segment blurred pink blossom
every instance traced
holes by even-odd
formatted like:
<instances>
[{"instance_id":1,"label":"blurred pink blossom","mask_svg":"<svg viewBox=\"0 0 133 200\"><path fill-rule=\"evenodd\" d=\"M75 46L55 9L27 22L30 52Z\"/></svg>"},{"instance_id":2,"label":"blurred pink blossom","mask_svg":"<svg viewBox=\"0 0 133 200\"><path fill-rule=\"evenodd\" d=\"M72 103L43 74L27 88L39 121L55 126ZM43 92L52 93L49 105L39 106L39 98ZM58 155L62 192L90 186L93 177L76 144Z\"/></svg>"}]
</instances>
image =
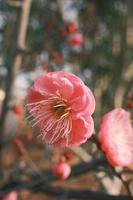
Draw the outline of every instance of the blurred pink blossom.
<instances>
[{"instance_id":1,"label":"blurred pink blossom","mask_svg":"<svg viewBox=\"0 0 133 200\"><path fill-rule=\"evenodd\" d=\"M72 46L75 46L84 44L85 40L84 36L80 33L78 32L74 32L76 33L71 34L70 39L69 37L70 43Z\"/></svg>"},{"instance_id":2,"label":"blurred pink blossom","mask_svg":"<svg viewBox=\"0 0 133 200\"><path fill-rule=\"evenodd\" d=\"M23 113L23 107L20 105L13 105L12 107L12 111L17 115L22 115Z\"/></svg>"},{"instance_id":3,"label":"blurred pink blossom","mask_svg":"<svg viewBox=\"0 0 133 200\"><path fill-rule=\"evenodd\" d=\"M99 136L99 140L101 144L101 148L102 148L106 155L108 160L112 166L121 166L125 167L133 163L133 129L131 124L130 113L121 108L117 108L104 115L101 122Z\"/></svg>"},{"instance_id":4,"label":"blurred pink blossom","mask_svg":"<svg viewBox=\"0 0 133 200\"><path fill-rule=\"evenodd\" d=\"M79 23L75 21L73 22L68 23L67 28L68 33L73 33L78 30L80 25L79 24Z\"/></svg>"},{"instance_id":5,"label":"blurred pink blossom","mask_svg":"<svg viewBox=\"0 0 133 200\"><path fill-rule=\"evenodd\" d=\"M69 72L61 71L51 72L43 75L38 78L35 82L29 89L27 98L28 104L27 104L30 115L28 118L33 118L32 120L33 126L37 125L41 130L42 139L43 139L45 143L57 146L61 146L61 147L74 145L78 145L85 142L89 138L90 138L92 134L94 129L94 125L93 120L91 116L94 111L95 107L95 100L93 95L90 89L86 86L84 84L78 77L73 74Z\"/></svg>"},{"instance_id":6,"label":"blurred pink blossom","mask_svg":"<svg viewBox=\"0 0 133 200\"><path fill-rule=\"evenodd\" d=\"M53 173L61 179L65 179L69 177L67 176L69 176L71 172L71 168L69 164L65 162L61 161L58 162L60 163L57 163L53 164L52 169Z\"/></svg>"},{"instance_id":7,"label":"blurred pink blossom","mask_svg":"<svg viewBox=\"0 0 133 200\"><path fill-rule=\"evenodd\" d=\"M3 197L3 200L17 200L17 196L18 196L16 191L13 191Z\"/></svg>"}]
</instances>

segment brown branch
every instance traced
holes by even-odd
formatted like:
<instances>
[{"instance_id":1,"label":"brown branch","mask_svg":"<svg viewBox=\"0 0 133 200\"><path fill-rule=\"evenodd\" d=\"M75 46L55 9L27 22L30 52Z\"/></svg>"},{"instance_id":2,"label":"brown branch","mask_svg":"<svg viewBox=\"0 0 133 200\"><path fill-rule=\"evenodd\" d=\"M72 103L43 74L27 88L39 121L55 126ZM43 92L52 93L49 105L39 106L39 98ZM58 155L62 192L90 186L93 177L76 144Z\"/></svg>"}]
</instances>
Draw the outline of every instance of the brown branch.
<instances>
[{"instance_id":1,"label":"brown branch","mask_svg":"<svg viewBox=\"0 0 133 200\"><path fill-rule=\"evenodd\" d=\"M13 190L28 189L32 190L34 192L44 193L50 195L59 197L80 199L97 200L128 200L132 199L127 196L121 196L123 195L116 196L105 194L101 192L96 192L88 190L78 190L68 189L57 187L52 187L49 183L54 180L56 180L56 178L52 173L50 170L48 171L44 171L42 172L43 174L42 178L36 174L32 173L31 176L28 176L29 181L24 181L18 180L14 182L8 181L8 183L3 186L0 190L0 196L2 196L9 192ZM95 160L87 163L82 163L72 167L72 172L70 178L73 176L76 176L82 173L85 173L91 170L95 170L100 166L105 166L106 161L105 160L104 158L102 159Z\"/></svg>"},{"instance_id":2,"label":"brown branch","mask_svg":"<svg viewBox=\"0 0 133 200\"><path fill-rule=\"evenodd\" d=\"M15 1L9 0L5 0L5 3L9 6L15 8L21 7L22 5L22 1Z\"/></svg>"},{"instance_id":3,"label":"brown branch","mask_svg":"<svg viewBox=\"0 0 133 200\"><path fill-rule=\"evenodd\" d=\"M28 189L32 190L34 192L39 192L47 194L51 196L61 197L69 199L70 198L92 200L130 200L130 198L129 197L125 195L121 195L117 196L105 194L106 193L92 191L88 190L79 190L69 189L58 187L54 187L50 185L42 179L42 180L36 178L36 179L28 181L15 182L11 182L3 188L0 191L0 196L2 196L13 190Z\"/></svg>"},{"instance_id":4,"label":"brown branch","mask_svg":"<svg viewBox=\"0 0 133 200\"><path fill-rule=\"evenodd\" d=\"M109 165L112 170L112 172L113 172L115 176L119 178L123 184L123 185L125 188L131 200L132 199L133 199L132 193L130 189L128 181L127 182L124 178L123 180L122 173L118 173L114 167L110 165L109 161L108 163ZM96 144L98 149L101 151L102 151L98 140L96 135L93 135L92 139L91 137L91 141L95 143Z\"/></svg>"},{"instance_id":5,"label":"brown branch","mask_svg":"<svg viewBox=\"0 0 133 200\"><path fill-rule=\"evenodd\" d=\"M1 136L0 137L2 141L3 137L4 131L5 126L6 118L8 110L9 102L10 102L13 88L14 79L17 72L21 66L23 55L18 49L25 49L25 41L27 29L29 15L31 3L32 0L24 0L21 7L19 7L16 11L16 22L14 28L13 34L13 38L11 38L12 43L11 44L11 48L7 66L8 70L8 73L6 79L6 86L5 91L6 95L4 100L1 114L0 121L0 132Z\"/></svg>"},{"instance_id":6,"label":"brown branch","mask_svg":"<svg viewBox=\"0 0 133 200\"><path fill-rule=\"evenodd\" d=\"M0 119L0 158L1 170L0 174L1 180L3 176L2 169L2 145L1 145L3 142L5 129L6 123L6 119L9 107L10 101L12 97L13 86L14 82L15 75L16 75L21 66L23 55L18 49L24 49L25 47L25 41L27 29L28 22L30 9L32 0L23 0L21 7L18 7L16 10L16 22L14 26L13 34L13 38L11 38L11 42L12 40L10 47L11 47L9 56L8 61L7 67L8 71L5 82L6 83L5 94L6 94L5 97L2 108ZM2 184L2 179L1 182Z\"/></svg>"}]
</instances>

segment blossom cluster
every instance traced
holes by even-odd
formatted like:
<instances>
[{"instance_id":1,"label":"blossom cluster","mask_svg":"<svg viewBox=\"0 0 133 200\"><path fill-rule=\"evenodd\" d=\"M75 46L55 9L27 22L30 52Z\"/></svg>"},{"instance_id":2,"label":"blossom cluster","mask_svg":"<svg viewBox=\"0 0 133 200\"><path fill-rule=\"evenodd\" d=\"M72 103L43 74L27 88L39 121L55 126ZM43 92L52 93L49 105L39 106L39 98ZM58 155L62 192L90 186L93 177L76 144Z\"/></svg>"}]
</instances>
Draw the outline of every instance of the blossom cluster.
<instances>
[{"instance_id":1,"label":"blossom cluster","mask_svg":"<svg viewBox=\"0 0 133 200\"><path fill-rule=\"evenodd\" d=\"M56 71L41 75L35 82L28 90L27 101L27 105L30 115L27 117L31 120L32 126L36 125L40 128L41 132L42 140L47 144L60 147L72 146L76 146L81 144L87 141L94 133L94 121L92 115L95 109L95 99L91 89L86 86L82 81L82 80L75 75L69 72L61 71ZM99 143L106 156L108 160L112 166L121 166L125 167L133 163L133 129L131 123L130 117L130 113L121 108L115 108L115 109L105 114L102 118L99 131L98 138ZM59 167L55 166L55 170ZM64 163L60 165L64 166Z\"/></svg>"}]
</instances>

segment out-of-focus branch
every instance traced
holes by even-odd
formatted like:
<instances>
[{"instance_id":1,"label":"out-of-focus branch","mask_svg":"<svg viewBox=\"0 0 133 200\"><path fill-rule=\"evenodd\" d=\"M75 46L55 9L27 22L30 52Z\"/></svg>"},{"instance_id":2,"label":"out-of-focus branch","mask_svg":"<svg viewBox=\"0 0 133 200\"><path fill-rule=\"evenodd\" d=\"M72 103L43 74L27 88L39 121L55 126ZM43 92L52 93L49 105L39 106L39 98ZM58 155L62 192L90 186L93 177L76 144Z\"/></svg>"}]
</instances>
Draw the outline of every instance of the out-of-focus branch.
<instances>
[{"instance_id":1,"label":"out-of-focus branch","mask_svg":"<svg viewBox=\"0 0 133 200\"><path fill-rule=\"evenodd\" d=\"M22 6L16 9L16 21L13 32L13 38L11 38L11 46L10 53L7 66L8 68L8 73L6 79L6 87L5 91L6 95L3 103L2 112L0 118L0 131L1 137L0 135L1 140L3 139L2 134L3 136L5 123L6 122L6 118L8 110L9 103L11 98L13 88L14 78L18 70L21 66L23 55L18 49L25 49L25 41L27 29L28 22L30 9L32 0L26 0L22 1Z\"/></svg>"},{"instance_id":2,"label":"out-of-focus branch","mask_svg":"<svg viewBox=\"0 0 133 200\"><path fill-rule=\"evenodd\" d=\"M124 15L121 21L121 28L119 33L120 35L120 52L119 59L118 68L116 76L120 77L114 81L117 82L114 84L115 88L114 101L114 106L117 107L121 107L124 105L122 105L124 97L125 91L129 81L130 81L132 77L132 69L131 71L130 69L130 62L131 62L129 58L128 59L127 36L128 38L127 31L129 25L128 22L128 16L126 15L125 17ZM130 11L130 0L129 2L128 0L127 5ZM129 80L128 80L127 76L129 73ZM130 70L131 72L131 74L130 75Z\"/></svg>"},{"instance_id":3,"label":"out-of-focus branch","mask_svg":"<svg viewBox=\"0 0 133 200\"><path fill-rule=\"evenodd\" d=\"M54 187L50 185L46 182L44 182L44 180L34 178L34 179L29 181L11 182L3 188L0 191L0 196L1 196L9 192L14 190L25 189L30 189L34 192L39 192L47 194L51 196L61 197L69 199L70 198L92 200L130 200L130 198L129 197L125 195L121 195L117 196L105 194L104 193L87 190L81 190L67 189L59 187Z\"/></svg>"},{"instance_id":4,"label":"out-of-focus branch","mask_svg":"<svg viewBox=\"0 0 133 200\"><path fill-rule=\"evenodd\" d=\"M14 142L19 152L23 157L24 155L24 157L26 161L26 162L33 171L34 173L41 177L43 177L43 173L41 173L40 169L34 162L26 149L22 141L18 139L17 138Z\"/></svg>"},{"instance_id":5,"label":"out-of-focus branch","mask_svg":"<svg viewBox=\"0 0 133 200\"><path fill-rule=\"evenodd\" d=\"M52 173L51 171L43 171L42 174L43 174L42 178L38 177L38 175L33 173L30 175L28 179L30 179L29 181L25 181L17 180L14 182L9 182L3 186L0 190L0 196L1 196L13 190L25 189L29 189L33 191L34 192L38 192L45 193L49 195L60 197L69 198L81 199L101 200L99 199L108 200L128 200L132 199L127 196L123 196L121 195L117 196L109 195L99 192L95 192L88 190L74 190L56 187L53 187L49 184L51 180L52 181L56 179L56 178ZM82 173L85 173L91 170L96 170L100 167L105 167L106 161L104 157L103 159L99 159L86 163L82 163L72 167L72 172L70 178L73 176L76 176Z\"/></svg>"},{"instance_id":6,"label":"out-of-focus branch","mask_svg":"<svg viewBox=\"0 0 133 200\"><path fill-rule=\"evenodd\" d=\"M71 150L79 157L80 157L81 160L85 162L87 162L91 160L92 159L92 155L91 157L86 150L81 147L70 147Z\"/></svg>"},{"instance_id":7,"label":"out-of-focus branch","mask_svg":"<svg viewBox=\"0 0 133 200\"><path fill-rule=\"evenodd\" d=\"M128 181L124 178L123 179L122 173L118 173L115 169L115 168L112 167L113 173L114 171L115 176L119 178L123 184L129 195L130 199L133 199L132 193L130 189Z\"/></svg>"},{"instance_id":8,"label":"out-of-focus branch","mask_svg":"<svg viewBox=\"0 0 133 200\"><path fill-rule=\"evenodd\" d=\"M22 1L15 1L9 0L5 0L6 4L12 7L13 7L17 8L22 6Z\"/></svg>"},{"instance_id":9,"label":"out-of-focus branch","mask_svg":"<svg viewBox=\"0 0 133 200\"><path fill-rule=\"evenodd\" d=\"M112 171L116 177L118 177L121 181L123 185L127 191L128 195L129 195L129 199L133 199L132 193L130 189L128 181L123 178L122 173L118 173L116 169L109 164L109 165L112 170ZM92 141L93 142L97 145L97 147L101 152L101 148L98 140L96 136L94 135L93 134Z\"/></svg>"},{"instance_id":10,"label":"out-of-focus branch","mask_svg":"<svg viewBox=\"0 0 133 200\"><path fill-rule=\"evenodd\" d=\"M32 0L24 0L20 2L22 2L22 5L16 9L16 22L14 26L13 33L13 37L11 38L10 53L8 58L7 69L8 71L5 82L6 83L5 94L5 98L3 103L2 110L0 118L0 144L4 143L3 142L4 133L5 129L6 119L8 111L9 105L12 95L13 85L15 76L21 66L23 55L18 49L25 49L25 41L28 23L30 9ZM0 150L1 156L0 160L2 157L2 145L0 145ZM2 161L0 161L1 163L1 177L3 176L2 169Z\"/></svg>"}]
</instances>

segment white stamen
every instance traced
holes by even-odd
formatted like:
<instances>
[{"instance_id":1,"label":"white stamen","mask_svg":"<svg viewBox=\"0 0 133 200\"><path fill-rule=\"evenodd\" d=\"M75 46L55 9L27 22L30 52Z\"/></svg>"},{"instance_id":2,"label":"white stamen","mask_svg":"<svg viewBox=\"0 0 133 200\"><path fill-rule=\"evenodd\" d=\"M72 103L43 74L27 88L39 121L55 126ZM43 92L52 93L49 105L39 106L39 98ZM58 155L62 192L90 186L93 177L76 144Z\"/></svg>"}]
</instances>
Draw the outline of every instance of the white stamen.
<instances>
[{"instance_id":1,"label":"white stamen","mask_svg":"<svg viewBox=\"0 0 133 200\"><path fill-rule=\"evenodd\" d=\"M58 141L59 137L60 138L66 137L67 134L68 136L71 131L71 120L69 119L63 118L61 119L60 120L56 125L56 127L53 132L53 135L50 141L49 140L49 144L52 144ZM63 135L62 134L61 136L62 132L64 132Z\"/></svg>"},{"instance_id":2,"label":"white stamen","mask_svg":"<svg viewBox=\"0 0 133 200\"><path fill-rule=\"evenodd\" d=\"M40 101L35 102L31 103L29 103L25 106L29 106L39 104L48 100L42 100Z\"/></svg>"},{"instance_id":3,"label":"white stamen","mask_svg":"<svg viewBox=\"0 0 133 200\"><path fill-rule=\"evenodd\" d=\"M61 107L66 105L62 103L60 104L58 104L52 107L56 108Z\"/></svg>"},{"instance_id":4,"label":"white stamen","mask_svg":"<svg viewBox=\"0 0 133 200\"><path fill-rule=\"evenodd\" d=\"M33 115L29 114L31 115L29 115L24 119L29 120L31 118L33 118Z\"/></svg>"},{"instance_id":5,"label":"white stamen","mask_svg":"<svg viewBox=\"0 0 133 200\"><path fill-rule=\"evenodd\" d=\"M66 144L68 144L69 137L68 137L72 129L72 120L70 118L68 118L70 109L69 107L67 108L67 104L65 103L67 101L62 98L60 96L53 96L52 94L47 100L41 100L41 101L30 103L26 105L30 107L31 106L31 109L29 109L30 115L26 119L29 119L32 124L32 127L33 127L38 124L39 122L41 127L43 126L43 128L41 129L41 134L39 136L42 136L42 139L45 140L47 134L50 134L51 132L52 135L49 144L53 144L58 141L59 139L64 138L66 139ZM53 108L57 108L57 114L55 109L55 114L53 115L52 110L49 109L50 107L48 106L53 105ZM61 113L60 112L58 113L58 107L60 109L60 107L63 108ZM62 115L58 117L59 113Z\"/></svg>"},{"instance_id":6,"label":"white stamen","mask_svg":"<svg viewBox=\"0 0 133 200\"><path fill-rule=\"evenodd\" d=\"M31 123L35 121L36 121L32 126L33 127L40 122L43 121L47 120L47 117L48 119L51 115L51 113L47 113L47 114L46 116L44 112L42 115L38 116L31 121ZM35 120L40 119L38 121Z\"/></svg>"}]
</instances>

